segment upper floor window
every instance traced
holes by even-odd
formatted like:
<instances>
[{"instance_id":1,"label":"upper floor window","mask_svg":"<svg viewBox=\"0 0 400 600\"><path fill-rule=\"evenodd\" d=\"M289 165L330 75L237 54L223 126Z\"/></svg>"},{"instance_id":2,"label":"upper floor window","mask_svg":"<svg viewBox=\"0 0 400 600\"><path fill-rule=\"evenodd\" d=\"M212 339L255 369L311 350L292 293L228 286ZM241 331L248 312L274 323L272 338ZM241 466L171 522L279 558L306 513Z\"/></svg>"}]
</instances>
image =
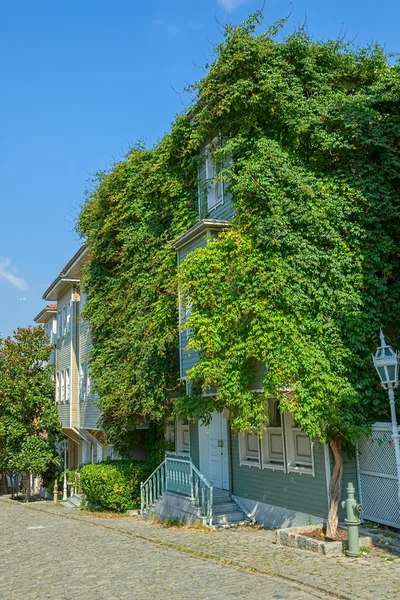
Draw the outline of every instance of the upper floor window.
<instances>
[{"instance_id":1,"label":"upper floor window","mask_svg":"<svg viewBox=\"0 0 400 600\"><path fill-rule=\"evenodd\" d=\"M79 397L80 401L83 401L87 399L88 391L88 374L87 363L83 362L80 364L79 373Z\"/></svg>"},{"instance_id":2,"label":"upper floor window","mask_svg":"<svg viewBox=\"0 0 400 600\"><path fill-rule=\"evenodd\" d=\"M61 338L62 334L62 312L60 308L57 313L57 340Z\"/></svg>"},{"instance_id":3,"label":"upper floor window","mask_svg":"<svg viewBox=\"0 0 400 600\"><path fill-rule=\"evenodd\" d=\"M211 144L208 144L205 150L205 160L206 178L207 208L210 210L223 202L223 187L222 182L218 179L221 169L220 165L216 162L213 154L213 150L219 138L215 138Z\"/></svg>"},{"instance_id":4,"label":"upper floor window","mask_svg":"<svg viewBox=\"0 0 400 600\"><path fill-rule=\"evenodd\" d=\"M66 369L65 374L65 402L68 403L70 402L70 376L69 369Z\"/></svg>"},{"instance_id":5,"label":"upper floor window","mask_svg":"<svg viewBox=\"0 0 400 600\"><path fill-rule=\"evenodd\" d=\"M221 172L222 168L227 167L230 161L230 157L226 156L223 160L217 160L215 151L221 144L221 139L218 135L204 148L204 158L201 162L199 168L199 204L201 218L203 218L205 212L209 212L224 202L224 197L226 194L226 189L227 183L221 180Z\"/></svg>"},{"instance_id":6,"label":"upper floor window","mask_svg":"<svg viewBox=\"0 0 400 600\"><path fill-rule=\"evenodd\" d=\"M66 334L70 333L71 329L71 302L68 302L66 306L66 313L65 328L65 332Z\"/></svg>"},{"instance_id":7,"label":"upper floor window","mask_svg":"<svg viewBox=\"0 0 400 600\"><path fill-rule=\"evenodd\" d=\"M60 372L57 372L56 377L56 403L60 403L61 399L61 379L60 381L61 376Z\"/></svg>"}]
</instances>

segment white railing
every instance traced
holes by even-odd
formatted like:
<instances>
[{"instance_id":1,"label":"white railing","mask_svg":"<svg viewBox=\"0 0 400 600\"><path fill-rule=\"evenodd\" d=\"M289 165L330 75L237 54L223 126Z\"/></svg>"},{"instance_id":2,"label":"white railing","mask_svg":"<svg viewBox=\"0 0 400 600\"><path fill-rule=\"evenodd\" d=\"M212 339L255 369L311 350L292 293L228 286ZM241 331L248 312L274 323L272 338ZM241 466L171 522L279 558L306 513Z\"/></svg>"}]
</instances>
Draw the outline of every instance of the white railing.
<instances>
[{"instance_id":1,"label":"white railing","mask_svg":"<svg viewBox=\"0 0 400 600\"><path fill-rule=\"evenodd\" d=\"M172 492L183 496L190 499L199 511L199 515L212 527L212 521L213 487L193 464L190 458L178 458L170 455L166 455L165 459L141 486L141 515L147 510L166 492Z\"/></svg>"}]
</instances>

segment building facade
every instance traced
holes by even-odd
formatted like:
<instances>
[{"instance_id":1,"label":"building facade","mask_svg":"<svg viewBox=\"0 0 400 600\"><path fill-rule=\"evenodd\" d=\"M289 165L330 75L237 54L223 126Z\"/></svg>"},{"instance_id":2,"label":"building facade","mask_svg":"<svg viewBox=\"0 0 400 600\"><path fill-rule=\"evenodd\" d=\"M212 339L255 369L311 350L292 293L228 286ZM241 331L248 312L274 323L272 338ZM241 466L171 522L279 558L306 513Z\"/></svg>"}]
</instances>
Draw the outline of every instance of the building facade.
<instances>
[{"instance_id":1,"label":"building facade","mask_svg":"<svg viewBox=\"0 0 400 600\"><path fill-rule=\"evenodd\" d=\"M35 321L44 325L47 334L54 345L54 349L51 360L54 364L55 398L67 445L67 468L75 468L87 463L98 462L113 455L113 450L107 443L103 432L99 426L100 409L97 405L97 397L92 389L89 365L89 355L91 348L90 330L86 320L81 316L86 297L81 288L82 268L88 258L89 248L85 245L80 248L45 292L43 296L44 300L52 302L36 316Z\"/></svg>"},{"instance_id":2,"label":"building facade","mask_svg":"<svg viewBox=\"0 0 400 600\"><path fill-rule=\"evenodd\" d=\"M249 431L235 434L230 428L228 411L213 413L210 424L206 426L194 421L176 421L176 454L187 457L215 489L224 491L234 498L246 513L263 525L277 527L319 522L327 516L329 501L329 486L332 464L332 459L328 446L316 440L312 440L300 430L290 413L281 414L271 397L268 408L270 417L269 427L261 432ZM178 266L194 250L205 246L209 240L218 236L219 232L227 228L234 215L234 208L228 187L222 182L215 182L217 167L213 164L212 143L204 149L199 171L199 217L194 226L174 241L178 256ZM190 311L181 306L180 359L181 378L186 381L188 371L197 363L198 353L187 347L191 332L183 326ZM263 382L266 366L259 363L253 367L251 391L255 393L263 393ZM346 458L343 484L345 489L349 480L357 487L357 477L356 464L354 458ZM214 395L216 390L209 390L207 395Z\"/></svg>"}]
</instances>

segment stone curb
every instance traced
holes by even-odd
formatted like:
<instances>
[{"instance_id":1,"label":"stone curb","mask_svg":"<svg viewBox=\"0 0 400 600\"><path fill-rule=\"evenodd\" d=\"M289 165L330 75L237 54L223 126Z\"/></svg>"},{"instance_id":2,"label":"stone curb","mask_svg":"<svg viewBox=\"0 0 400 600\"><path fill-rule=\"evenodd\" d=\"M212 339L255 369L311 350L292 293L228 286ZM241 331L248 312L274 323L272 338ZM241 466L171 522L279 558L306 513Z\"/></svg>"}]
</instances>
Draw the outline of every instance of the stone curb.
<instances>
[{"instance_id":1,"label":"stone curb","mask_svg":"<svg viewBox=\"0 0 400 600\"><path fill-rule=\"evenodd\" d=\"M316 527L314 524L310 526L306 526L280 529L276 530L276 543L278 546L282 546L300 549L314 552L319 554L328 556L341 555L344 553L344 545L347 543L346 540L342 541L326 541L313 539L301 534L302 532L309 531L314 531ZM370 546L373 542L372 536L364 536L360 538L360 545Z\"/></svg>"}]
</instances>

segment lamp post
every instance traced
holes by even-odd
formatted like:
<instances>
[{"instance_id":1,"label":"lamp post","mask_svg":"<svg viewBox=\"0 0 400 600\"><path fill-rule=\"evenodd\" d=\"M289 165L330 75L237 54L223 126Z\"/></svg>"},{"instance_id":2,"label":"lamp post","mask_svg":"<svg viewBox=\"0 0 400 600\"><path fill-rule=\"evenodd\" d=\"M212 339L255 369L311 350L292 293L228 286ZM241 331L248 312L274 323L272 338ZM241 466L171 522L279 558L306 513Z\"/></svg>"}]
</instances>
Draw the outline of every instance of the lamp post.
<instances>
[{"instance_id":1,"label":"lamp post","mask_svg":"<svg viewBox=\"0 0 400 600\"><path fill-rule=\"evenodd\" d=\"M67 492L67 440L64 440L64 466L63 487L63 495L62 500L65 501L68 499Z\"/></svg>"},{"instance_id":2,"label":"lamp post","mask_svg":"<svg viewBox=\"0 0 400 600\"><path fill-rule=\"evenodd\" d=\"M400 504L400 441L399 430L397 422L394 389L399 385L399 353L395 351L392 347L387 345L382 330L380 330L380 334L381 346L377 350L373 358L373 362L380 378L382 387L388 391L390 406L392 426L392 436L395 452L399 502Z\"/></svg>"}]
</instances>

